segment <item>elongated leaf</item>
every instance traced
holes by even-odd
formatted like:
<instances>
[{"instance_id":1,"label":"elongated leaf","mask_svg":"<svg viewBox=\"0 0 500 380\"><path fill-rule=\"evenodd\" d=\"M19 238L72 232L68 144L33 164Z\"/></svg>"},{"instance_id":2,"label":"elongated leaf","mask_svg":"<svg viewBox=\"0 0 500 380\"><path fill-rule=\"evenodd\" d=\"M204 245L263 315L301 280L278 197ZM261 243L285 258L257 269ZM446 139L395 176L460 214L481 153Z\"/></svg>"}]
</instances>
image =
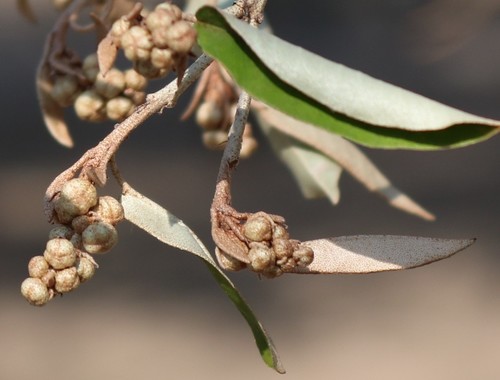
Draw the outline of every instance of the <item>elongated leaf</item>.
<instances>
[{"instance_id":1,"label":"elongated leaf","mask_svg":"<svg viewBox=\"0 0 500 380\"><path fill-rule=\"evenodd\" d=\"M296 267L296 273L314 273L333 274L348 273L355 274L397 270L414 268L447 258L464 249L474 243L475 239L464 239L458 240L403 236L377 235L359 235L322 239L303 242L314 250L314 260L310 265L304 268Z\"/></svg>"},{"instance_id":2,"label":"elongated leaf","mask_svg":"<svg viewBox=\"0 0 500 380\"><path fill-rule=\"evenodd\" d=\"M298 184L304 197L310 199L326 197L334 204L337 204L340 198L340 192L338 184L342 170L338 164L320 153L302 144L297 140L282 133L275 129L262 118L259 118L259 123L277 156L285 163L292 173Z\"/></svg>"},{"instance_id":3,"label":"elongated leaf","mask_svg":"<svg viewBox=\"0 0 500 380\"><path fill-rule=\"evenodd\" d=\"M36 81L38 100L45 124L48 130L57 142L69 148L73 146L73 142L64 118L63 108L57 104L57 102L51 97L51 90L53 86L52 82L50 80L50 69L46 63L42 62L39 67L37 72Z\"/></svg>"},{"instance_id":4,"label":"elongated leaf","mask_svg":"<svg viewBox=\"0 0 500 380\"><path fill-rule=\"evenodd\" d=\"M369 190L377 193L387 200L390 205L427 220L435 220L434 216L394 186L360 149L348 141L338 136L308 124L301 122L273 109L254 102L254 108L257 112L258 118L274 128L312 147L333 160L360 182Z\"/></svg>"},{"instance_id":5,"label":"elongated leaf","mask_svg":"<svg viewBox=\"0 0 500 380\"><path fill-rule=\"evenodd\" d=\"M341 135L361 144L377 148L436 149L464 146L484 140L497 133L500 122L468 114L375 79L359 72L327 60L260 30L253 28L229 15L223 14L214 8L204 7L197 12L198 42L206 52L221 62L230 73L236 82L254 97L275 108L298 119Z\"/></svg>"},{"instance_id":6,"label":"elongated leaf","mask_svg":"<svg viewBox=\"0 0 500 380\"><path fill-rule=\"evenodd\" d=\"M179 219L157 204L145 197L126 185L121 199L125 212L125 218L162 242L169 245L196 255L203 260L220 286L238 309L250 326L260 353L265 363L280 373L284 373L285 371L279 359L271 339L250 308L230 280L217 265L206 248L195 234Z\"/></svg>"}]
</instances>

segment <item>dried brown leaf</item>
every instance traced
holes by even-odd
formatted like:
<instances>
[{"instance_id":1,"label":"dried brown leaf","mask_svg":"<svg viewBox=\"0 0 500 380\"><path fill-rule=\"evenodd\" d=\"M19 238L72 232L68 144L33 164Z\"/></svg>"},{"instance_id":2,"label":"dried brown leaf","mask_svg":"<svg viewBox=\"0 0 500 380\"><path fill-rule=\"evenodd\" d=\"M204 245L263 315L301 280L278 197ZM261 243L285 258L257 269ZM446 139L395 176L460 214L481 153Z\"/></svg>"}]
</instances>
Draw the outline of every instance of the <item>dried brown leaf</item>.
<instances>
[{"instance_id":1,"label":"dried brown leaf","mask_svg":"<svg viewBox=\"0 0 500 380\"><path fill-rule=\"evenodd\" d=\"M51 90L53 86L50 76L50 70L46 64L41 64L37 71L36 84L39 104L42 112L44 121L47 128L56 141L69 148L73 146L73 142L66 123L64 120L63 108L57 104L51 95Z\"/></svg>"},{"instance_id":2,"label":"dried brown leaf","mask_svg":"<svg viewBox=\"0 0 500 380\"><path fill-rule=\"evenodd\" d=\"M29 1L27 0L17 0L16 2L17 8L22 15L23 16L29 21L35 24L38 20Z\"/></svg>"},{"instance_id":3,"label":"dried brown leaf","mask_svg":"<svg viewBox=\"0 0 500 380\"><path fill-rule=\"evenodd\" d=\"M314 260L311 264L304 268L297 267L294 273L339 274L345 273L356 274L408 269L425 265L449 257L473 244L476 239L443 239L407 236L375 235L360 235L321 239L303 242L306 245L312 248L314 252Z\"/></svg>"},{"instance_id":4,"label":"dried brown leaf","mask_svg":"<svg viewBox=\"0 0 500 380\"><path fill-rule=\"evenodd\" d=\"M104 76L113 66L117 56L118 48L113 37L109 34L100 41L97 50L97 54L100 72Z\"/></svg>"}]
</instances>

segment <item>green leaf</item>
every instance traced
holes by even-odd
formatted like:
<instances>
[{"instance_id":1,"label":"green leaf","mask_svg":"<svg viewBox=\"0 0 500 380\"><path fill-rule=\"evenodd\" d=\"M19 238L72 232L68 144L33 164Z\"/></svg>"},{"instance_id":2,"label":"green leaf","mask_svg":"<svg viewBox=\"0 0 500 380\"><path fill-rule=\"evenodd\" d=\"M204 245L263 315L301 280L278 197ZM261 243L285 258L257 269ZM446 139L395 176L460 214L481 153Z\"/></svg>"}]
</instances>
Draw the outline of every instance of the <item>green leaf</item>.
<instances>
[{"instance_id":1,"label":"green leaf","mask_svg":"<svg viewBox=\"0 0 500 380\"><path fill-rule=\"evenodd\" d=\"M207 249L191 229L175 216L157 204L125 184L121 200L125 213L126 219L162 242L166 244L193 254L202 259L219 285L235 305L246 320L253 333L258 348L265 363L281 374L285 372L271 339L253 312L230 280L217 265Z\"/></svg>"},{"instance_id":2,"label":"green leaf","mask_svg":"<svg viewBox=\"0 0 500 380\"><path fill-rule=\"evenodd\" d=\"M486 139L499 132L500 122L472 115L443 105L421 96L372 78L364 74L327 60L301 48L288 43L270 34L252 27L211 7L204 6L197 13L198 42L205 52L221 62L237 83L254 97L284 113L303 121L320 127L364 145L379 148L399 148L427 150L466 146Z\"/></svg>"},{"instance_id":3,"label":"green leaf","mask_svg":"<svg viewBox=\"0 0 500 380\"><path fill-rule=\"evenodd\" d=\"M409 269L429 264L449 257L473 244L476 239L442 239L408 236L372 235L361 235L357 236L347 236L314 240L302 243L312 248L314 252L314 261L306 267L297 267L295 273L338 274L357 274Z\"/></svg>"}]
</instances>

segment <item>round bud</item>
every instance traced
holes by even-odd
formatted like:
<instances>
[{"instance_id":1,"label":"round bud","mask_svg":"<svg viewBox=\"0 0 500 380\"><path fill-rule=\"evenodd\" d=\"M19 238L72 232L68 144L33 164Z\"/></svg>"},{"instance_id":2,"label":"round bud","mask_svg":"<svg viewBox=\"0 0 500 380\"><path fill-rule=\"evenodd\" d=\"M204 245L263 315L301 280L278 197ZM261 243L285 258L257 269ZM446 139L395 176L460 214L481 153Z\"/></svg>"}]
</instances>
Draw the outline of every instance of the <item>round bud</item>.
<instances>
[{"instance_id":1,"label":"round bud","mask_svg":"<svg viewBox=\"0 0 500 380\"><path fill-rule=\"evenodd\" d=\"M174 23L182 18L182 12L179 7L172 4L164 3L157 6L154 11L149 14L146 18L145 22L148 29L152 32L157 29L165 29L169 27Z\"/></svg>"},{"instance_id":2,"label":"round bud","mask_svg":"<svg viewBox=\"0 0 500 380\"><path fill-rule=\"evenodd\" d=\"M62 225L58 225L51 229L49 233L49 240L51 239L60 238L69 239L73 236L74 232L75 231L71 228L67 226Z\"/></svg>"},{"instance_id":3,"label":"round bud","mask_svg":"<svg viewBox=\"0 0 500 380\"><path fill-rule=\"evenodd\" d=\"M142 91L132 91L132 93L128 93L127 95L132 101L136 106L144 103L146 99L146 93Z\"/></svg>"},{"instance_id":4,"label":"round bud","mask_svg":"<svg viewBox=\"0 0 500 380\"><path fill-rule=\"evenodd\" d=\"M189 22L181 20L177 22L167 29L165 31L164 39L168 47L175 52L181 54L186 54L190 52L196 41L197 35L196 31L193 26Z\"/></svg>"},{"instance_id":5,"label":"round bud","mask_svg":"<svg viewBox=\"0 0 500 380\"><path fill-rule=\"evenodd\" d=\"M252 214L247 220L243 227L243 233L245 237L251 241L259 242L271 240L272 236L272 225L270 219L262 215L256 214Z\"/></svg>"},{"instance_id":6,"label":"round bud","mask_svg":"<svg viewBox=\"0 0 500 380\"><path fill-rule=\"evenodd\" d=\"M253 137L244 137L242 141L242 143L240 151L240 157L244 159L249 157L256 151L258 147L258 143L256 139Z\"/></svg>"},{"instance_id":7,"label":"round bud","mask_svg":"<svg viewBox=\"0 0 500 380\"><path fill-rule=\"evenodd\" d=\"M77 272L77 268L73 266L74 267L67 268L56 272L55 277L55 289L57 292L64 293L69 292L77 288L80 284L80 280Z\"/></svg>"},{"instance_id":8,"label":"round bud","mask_svg":"<svg viewBox=\"0 0 500 380\"><path fill-rule=\"evenodd\" d=\"M44 257L48 264L55 269L61 269L73 266L76 260L76 253L75 249L73 245L70 241L66 239L56 238L57 239L52 239L47 242L46 248L44 253Z\"/></svg>"},{"instance_id":9,"label":"round bud","mask_svg":"<svg viewBox=\"0 0 500 380\"><path fill-rule=\"evenodd\" d=\"M314 253L313 249L309 247L302 244L293 252L293 259L294 259L298 266L300 266L304 267L312 263L314 259Z\"/></svg>"},{"instance_id":10,"label":"round bud","mask_svg":"<svg viewBox=\"0 0 500 380\"><path fill-rule=\"evenodd\" d=\"M275 260L275 256L274 252L263 244L253 244L250 249L248 255L250 262L249 267L250 265L251 269L257 272L261 272L269 268L274 265Z\"/></svg>"},{"instance_id":11,"label":"round bud","mask_svg":"<svg viewBox=\"0 0 500 380\"><path fill-rule=\"evenodd\" d=\"M111 68L104 77L101 73L98 74L94 85L97 93L105 98L110 99L115 97L122 93L125 88L125 80L124 73L116 68Z\"/></svg>"},{"instance_id":12,"label":"round bud","mask_svg":"<svg viewBox=\"0 0 500 380\"><path fill-rule=\"evenodd\" d=\"M247 266L246 265L245 263L229 255L217 247L215 249L216 257L221 267L226 270L233 271L238 271L243 269Z\"/></svg>"},{"instance_id":13,"label":"round bud","mask_svg":"<svg viewBox=\"0 0 500 380\"><path fill-rule=\"evenodd\" d=\"M174 64L174 60L172 52L170 49L162 49L154 47L151 52L151 62L153 66L159 69L163 69L167 71L171 70Z\"/></svg>"},{"instance_id":14,"label":"round bud","mask_svg":"<svg viewBox=\"0 0 500 380\"><path fill-rule=\"evenodd\" d=\"M129 69L124 72L125 82L126 88L129 88L136 91L141 91L145 89L147 85L147 78L140 74L136 71L133 69Z\"/></svg>"},{"instance_id":15,"label":"round bud","mask_svg":"<svg viewBox=\"0 0 500 380\"><path fill-rule=\"evenodd\" d=\"M203 143L207 148L215 150L220 150L224 149L226 143L228 138L227 132L220 130L205 130L202 135L202 139Z\"/></svg>"},{"instance_id":16,"label":"round bud","mask_svg":"<svg viewBox=\"0 0 500 380\"><path fill-rule=\"evenodd\" d=\"M133 26L122 35L120 43L124 51L125 56L132 61L141 60L145 60L149 59L151 50L153 46L152 38L148 30L140 26Z\"/></svg>"},{"instance_id":17,"label":"round bud","mask_svg":"<svg viewBox=\"0 0 500 380\"><path fill-rule=\"evenodd\" d=\"M53 288L55 284L55 275L56 271L53 269L49 269L45 275L41 277L42 282L49 288L49 293L52 287Z\"/></svg>"},{"instance_id":18,"label":"round bud","mask_svg":"<svg viewBox=\"0 0 500 380\"><path fill-rule=\"evenodd\" d=\"M50 296L47 286L40 279L36 278L27 278L22 282L21 287L21 293L31 305L41 306L49 302Z\"/></svg>"},{"instance_id":19,"label":"round bud","mask_svg":"<svg viewBox=\"0 0 500 380\"><path fill-rule=\"evenodd\" d=\"M284 262L289 258L292 257L293 252L293 248L292 245L288 239L279 238L275 238L272 242L272 246L274 251L276 255L277 263L280 264Z\"/></svg>"},{"instance_id":20,"label":"round bud","mask_svg":"<svg viewBox=\"0 0 500 380\"><path fill-rule=\"evenodd\" d=\"M95 187L89 180L82 178L74 178L64 184L58 197L54 202L54 208L61 223L68 223L76 216L86 214L90 208L97 204L97 192Z\"/></svg>"},{"instance_id":21,"label":"round bud","mask_svg":"<svg viewBox=\"0 0 500 380\"><path fill-rule=\"evenodd\" d=\"M77 261L76 266L77 271L79 278L80 276L80 282L84 282L92 278L95 273L96 268L93 262L86 257L82 257Z\"/></svg>"},{"instance_id":22,"label":"round bud","mask_svg":"<svg viewBox=\"0 0 500 380\"><path fill-rule=\"evenodd\" d=\"M103 98L94 90L86 90L77 97L75 102L74 107L75 112L80 119L93 122L96 122L104 120L104 112L105 102Z\"/></svg>"},{"instance_id":23,"label":"round bud","mask_svg":"<svg viewBox=\"0 0 500 380\"><path fill-rule=\"evenodd\" d=\"M71 225L76 234L81 234L94 220L95 219L90 216L86 214L85 215L81 215L76 217L71 221Z\"/></svg>"},{"instance_id":24,"label":"round bud","mask_svg":"<svg viewBox=\"0 0 500 380\"><path fill-rule=\"evenodd\" d=\"M108 251L117 243L118 239L118 235L116 230L111 224L104 222L98 222L93 224L92 224L85 229L82 234L83 247L88 253L93 254L104 253Z\"/></svg>"},{"instance_id":25,"label":"round bud","mask_svg":"<svg viewBox=\"0 0 500 380\"><path fill-rule=\"evenodd\" d=\"M120 46L120 40L123 35L124 34L129 30L131 26L131 22L126 17L122 17L120 18L114 22L111 28L111 35L115 38L116 42L117 45Z\"/></svg>"},{"instance_id":26,"label":"round bud","mask_svg":"<svg viewBox=\"0 0 500 380\"><path fill-rule=\"evenodd\" d=\"M211 130L220 128L224 120L224 116L223 111L221 107L215 103L211 101L206 101L201 104L197 109L196 114L196 121L202 128Z\"/></svg>"},{"instance_id":27,"label":"round bud","mask_svg":"<svg viewBox=\"0 0 500 380\"><path fill-rule=\"evenodd\" d=\"M35 256L30 259L30 260L28 264L28 269L29 275L30 277L39 278L43 277L48 271L49 269L49 265L45 259L44 256Z\"/></svg>"},{"instance_id":28,"label":"round bud","mask_svg":"<svg viewBox=\"0 0 500 380\"><path fill-rule=\"evenodd\" d=\"M95 81L100 70L99 69L98 58L96 53L94 53L89 55L83 60L82 64L82 68L83 74L87 80L88 80L93 83Z\"/></svg>"},{"instance_id":29,"label":"round bud","mask_svg":"<svg viewBox=\"0 0 500 380\"><path fill-rule=\"evenodd\" d=\"M275 224L273 228L273 239L289 239L289 235L287 230L284 226L277 224Z\"/></svg>"},{"instance_id":30,"label":"round bud","mask_svg":"<svg viewBox=\"0 0 500 380\"><path fill-rule=\"evenodd\" d=\"M125 119L133 113L135 106L133 102L129 97L119 96L109 100L106 104L106 115L109 119L117 121L121 121Z\"/></svg>"},{"instance_id":31,"label":"round bud","mask_svg":"<svg viewBox=\"0 0 500 380\"><path fill-rule=\"evenodd\" d=\"M158 69L157 67L153 66L150 60L137 60L133 62L133 66L134 70L145 77L150 79L157 78L158 78L166 74L167 72L166 70Z\"/></svg>"},{"instance_id":32,"label":"round bud","mask_svg":"<svg viewBox=\"0 0 500 380\"><path fill-rule=\"evenodd\" d=\"M100 197L97 205L90 210L95 212L99 218L105 222L109 223L114 225L123 220L124 216L124 211L123 207L120 202L116 199L110 196L104 196Z\"/></svg>"},{"instance_id":33,"label":"round bud","mask_svg":"<svg viewBox=\"0 0 500 380\"><path fill-rule=\"evenodd\" d=\"M73 104L77 96L80 92L80 88L76 77L69 75L63 75L57 77L51 90L51 95L54 100L62 107L67 107Z\"/></svg>"},{"instance_id":34,"label":"round bud","mask_svg":"<svg viewBox=\"0 0 500 380\"><path fill-rule=\"evenodd\" d=\"M284 273L282 269L276 266L271 266L260 273L265 277L270 279L275 278L280 276Z\"/></svg>"},{"instance_id":35,"label":"round bud","mask_svg":"<svg viewBox=\"0 0 500 380\"><path fill-rule=\"evenodd\" d=\"M83 245L82 238L81 234L76 233L71 237L70 241L74 247L74 248L78 250L82 250L83 249Z\"/></svg>"}]
</instances>

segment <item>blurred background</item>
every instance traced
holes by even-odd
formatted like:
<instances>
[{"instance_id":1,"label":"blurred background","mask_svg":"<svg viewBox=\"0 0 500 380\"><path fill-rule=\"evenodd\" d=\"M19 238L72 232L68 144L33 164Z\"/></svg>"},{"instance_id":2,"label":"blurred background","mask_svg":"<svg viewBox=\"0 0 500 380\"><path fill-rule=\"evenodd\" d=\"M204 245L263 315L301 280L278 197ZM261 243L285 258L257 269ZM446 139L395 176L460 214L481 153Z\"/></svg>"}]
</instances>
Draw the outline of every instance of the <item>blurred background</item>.
<instances>
[{"instance_id":1,"label":"blurred background","mask_svg":"<svg viewBox=\"0 0 500 380\"><path fill-rule=\"evenodd\" d=\"M291 234L300 239L359 234L394 234L457 238L478 237L476 245L447 260L411 271L359 276L284 276L274 280L260 280L249 272L230 275L273 338L290 379L487 379L500 379L500 213L499 138L469 148L431 153L365 150L393 183L438 216L434 223L425 222L391 208L346 175L341 179L342 202L335 208L325 200L305 201L285 167L273 156L267 143L260 138L260 150L249 160L241 162L234 179L234 204L238 210L264 210L286 216ZM67 112L76 147L70 151L56 144L45 130L37 104L34 86L34 72L42 50L44 38L57 16L49 1L31 2L39 20L33 25L17 13L14 0L0 3L1 95L2 136L0 140L0 235L2 262L0 269L0 379L163 379L167 378L206 379L271 379L280 376L262 363L247 325L198 259L164 246L127 222L119 225L120 241L111 253L99 258L100 268L93 279L80 288L40 309L30 306L19 293L20 282L27 276L27 262L32 256L42 254L50 227L43 216L42 197L51 180L106 135L112 126L80 122ZM467 1L463 0L303 1L268 0L267 15L277 35L328 58L442 102L482 116L500 119L500 0ZM210 248L209 208L221 153L204 150L197 125L177 121L189 98L185 96L177 110L153 118L130 137L117 156L123 174L130 184L186 221ZM118 195L117 187L111 183L99 192ZM93 49L93 41L85 41L80 48L84 55Z\"/></svg>"}]
</instances>

